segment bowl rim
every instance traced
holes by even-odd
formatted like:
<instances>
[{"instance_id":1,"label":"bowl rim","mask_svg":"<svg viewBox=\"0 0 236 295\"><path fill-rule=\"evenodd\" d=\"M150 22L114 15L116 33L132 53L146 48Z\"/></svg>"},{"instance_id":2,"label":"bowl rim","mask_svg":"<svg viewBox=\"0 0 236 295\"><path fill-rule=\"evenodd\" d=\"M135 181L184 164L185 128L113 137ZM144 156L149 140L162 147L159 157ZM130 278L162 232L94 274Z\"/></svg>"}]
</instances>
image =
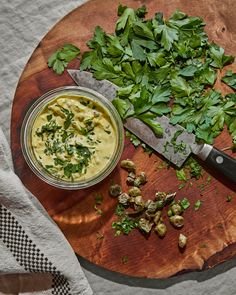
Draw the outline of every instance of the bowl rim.
<instances>
[{"instance_id":1,"label":"bowl rim","mask_svg":"<svg viewBox=\"0 0 236 295\"><path fill-rule=\"evenodd\" d=\"M100 182L106 178L115 168L122 154L124 146L124 130L122 121L117 111L113 105L110 100L100 93L92 89L85 87L71 85L73 86L64 86L52 89L43 94L36 99L29 107L25 113L21 128L20 135L20 143L22 152L25 160L27 164L35 175L48 184L61 189L74 190L86 188L94 185ZM70 93L70 91L75 93L80 91L88 93L95 97L95 98L88 96L89 99L96 100L109 114L112 118L117 130L117 144L114 152L111 159L108 163L103 170L102 170L93 178L87 180L74 182L65 181L61 179L55 177L51 174L46 172L45 168L42 167L36 159L38 165L42 169L38 169L33 160L30 154L28 144L28 140L31 135L32 128L34 121L45 106L51 101L64 92ZM86 98L86 94L80 94L85 96Z\"/></svg>"}]
</instances>

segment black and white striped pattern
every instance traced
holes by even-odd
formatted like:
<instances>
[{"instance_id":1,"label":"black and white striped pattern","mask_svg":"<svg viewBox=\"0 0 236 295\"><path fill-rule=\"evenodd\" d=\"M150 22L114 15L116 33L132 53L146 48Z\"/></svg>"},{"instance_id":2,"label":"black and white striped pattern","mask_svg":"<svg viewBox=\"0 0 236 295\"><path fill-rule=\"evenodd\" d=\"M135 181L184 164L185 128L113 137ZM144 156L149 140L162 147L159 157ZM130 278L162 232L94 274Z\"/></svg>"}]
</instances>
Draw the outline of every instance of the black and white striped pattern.
<instances>
[{"instance_id":1,"label":"black and white striped pattern","mask_svg":"<svg viewBox=\"0 0 236 295\"><path fill-rule=\"evenodd\" d=\"M70 295L70 289L69 284L66 278L62 275L48 258L42 252L34 243L29 237L23 229L19 222L15 217L7 208L0 204L0 238L7 248L9 249L16 260L25 270L34 273L51 273L53 277L52 294L57 295Z\"/></svg>"}]
</instances>

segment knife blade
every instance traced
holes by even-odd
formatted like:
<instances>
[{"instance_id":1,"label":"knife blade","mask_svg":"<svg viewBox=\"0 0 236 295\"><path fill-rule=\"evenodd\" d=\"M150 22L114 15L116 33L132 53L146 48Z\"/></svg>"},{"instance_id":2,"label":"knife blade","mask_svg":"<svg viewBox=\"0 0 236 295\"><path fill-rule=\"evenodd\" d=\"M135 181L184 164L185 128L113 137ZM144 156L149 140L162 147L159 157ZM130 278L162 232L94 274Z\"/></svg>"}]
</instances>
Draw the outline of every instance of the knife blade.
<instances>
[{"instance_id":1,"label":"knife blade","mask_svg":"<svg viewBox=\"0 0 236 295\"><path fill-rule=\"evenodd\" d=\"M187 130L178 124L174 125L170 124L169 119L167 116L156 117L156 121L160 124L163 129L163 137L157 137L149 127L139 119L133 117L127 118L124 123L124 127L133 133L145 143L178 167L181 167L190 154L193 153L212 167L215 168L225 175L228 179L236 183L236 160L208 144L199 144L195 142L195 134L187 132ZM117 86L106 80L97 80L93 78L91 73L84 71L69 69L67 71L77 85L95 90L111 101L116 97Z\"/></svg>"}]
</instances>

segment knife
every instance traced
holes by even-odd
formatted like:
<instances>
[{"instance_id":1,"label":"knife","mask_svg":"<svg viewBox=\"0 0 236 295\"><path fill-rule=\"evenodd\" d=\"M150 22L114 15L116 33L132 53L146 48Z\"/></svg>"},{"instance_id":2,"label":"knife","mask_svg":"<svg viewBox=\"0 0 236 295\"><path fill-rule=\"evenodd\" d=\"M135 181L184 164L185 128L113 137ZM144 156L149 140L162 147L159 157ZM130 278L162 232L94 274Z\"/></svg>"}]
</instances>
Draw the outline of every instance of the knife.
<instances>
[{"instance_id":1,"label":"knife","mask_svg":"<svg viewBox=\"0 0 236 295\"><path fill-rule=\"evenodd\" d=\"M199 144L195 142L195 135L192 133L188 133L187 130L178 124L174 125L170 124L169 119L167 116L156 117L156 121L160 124L164 131L162 137L157 137L151 129L144 123L138 119L133 117L127 118L124 124L125 128L133 133L145 143L178 167L181 167L190 154L192 153L205 162L210 167L220 172L228 178L231 182L236 183L236 159L233 158L212 146L208 144ZM106 80L97 80L93 78L91 73L84 71L70 69L66 70L77 85L95 90L110 100L113 100L116 96L117 86Z\"/></svg>"}]
</instances>

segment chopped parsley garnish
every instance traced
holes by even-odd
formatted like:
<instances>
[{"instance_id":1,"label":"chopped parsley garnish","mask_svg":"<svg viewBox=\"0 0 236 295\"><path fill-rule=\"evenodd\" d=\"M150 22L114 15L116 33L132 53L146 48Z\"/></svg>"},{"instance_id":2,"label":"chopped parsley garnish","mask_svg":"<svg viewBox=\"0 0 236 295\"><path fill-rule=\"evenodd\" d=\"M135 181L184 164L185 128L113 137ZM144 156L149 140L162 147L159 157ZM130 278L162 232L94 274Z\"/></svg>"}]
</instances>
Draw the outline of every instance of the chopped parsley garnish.
<instances>
[{"instance_id":1,"label":"chopped parsley garnish","mask_svg":"<svg viewBox=\"0 0 236 295\"><path fill-rule=\"evenodd\" d=\"M58 158L54 158L54 163L56 166L59 165L63 166L65 162L65 161L62 160Z\"/></svg>"},{"instance_id":2,"label":"chopped parsley garnish","mask_svg":"<svg viewBox=\"0 0 236 295\"><path fill-rule=\"evenodd\" d=\"M68 179L73 178L73 174L76 173L80 173L80 175L83 171L84 167L85 166L80 163L76 164L68 163L64 166L64 174Z\"/></svg>"},{"instance_id":3,"label":"chopped parsley garnish","mask_svg":"<svg viewBox=\"0 0 236 295\"><path fill-rule=\"evenodd\" d=\"M64 107L57 105L59 107L66 117L66 118L64 122L64 128L65 130L69 128L72 122L72 120L74 116L74 114L69 110L64 108Z\"/></svg>"},{"instance_id":4,"label":"chopped parsley garnish","mask_svg":"<svg viewBox=\"0 0 236 295\"><path fill-rule=\"evenodd\" d=\"M115 215L120 216L122 216L124 214L125 210L124 206L122 204L118 204L115 210Z\"/></svg>"},{"instance_id":5,"label":"chopped parsley garnish","mask_svg":"<svg viewBox=\"0 0 236 295\"><path fill-rule=\"evenodd\" d=\"M182 141L179 143L176 142L179 135L181 135L183 132L183 130L179 130L177 131L176 131L170 142L171 142L172 145L174 150L174 153L178 153L177 152L185 154L186 152L186 144Z\"/></svg>"},{"instance_id":6,"label":"chopped parsley garnish","mask_svg":"<svg viewBox=\"0 0 236 295\"><path fill-rule=\"evenodd\" d=\"M50 121L51 121L52 118L52 114L48 115L47 116L47 120Z\"/></svg>"},{"instance_id":7,"label":"chopped parsley garnish","mask_svg":"<svg viewBox=\"0 0 236 295\"><path fill-rule=\"evenodd\" d=\"M200 178L202 175L202 169L201 165L193 158L191 157L187 160L186 165L186 166L189 170L190 174L192 178L200 179Z\"/></svg>"},{"instance_id":8,"label":"chopped parsley garnish","mask_svg":"<svg viewBox=\"0 0 236 295\"><path fill-rule=\"evenodd\" d=\"M62 168L64 172L64 176L69 179L73 179L73 174L76 173L82 174L82 173L86 172L86 168L89 164L89 161L91 157L92 153L88 148L80 145L75 148L78 159L78 163L72 163L66 160L62 160L58 157L54 158L54 164L57 166L62 166ZM71 147L67 146L66 149L68 154L73 154L74 152L74 147Z\"/></svg>"},{"instance_id":9,"label":"chopped parsley garnish","mask_svg":"<svg viewBox=\"0 0 236 295\"><path fill-rule=\"evenodd\" d=\"M45 165L46 168L49 169L53 168L55 166L51 165Z\"/></svg>"},{"instance_id":10,"label":"chopped parsley garnish","mask_svg":"<svg viewBox=\"0 0 236 295\"><path fill-rule=\"evenodd\" d=\"M76 147L76 151L78 158L82 164L83 163L86 167L87 166L92 154L92 153L89 148L81 145L77 145Z\"/></svg>"},{"instance_id":11,"label":"chopped parsley garnish","mask_svg":"<svg viewBox=\"0 0 236 295\"><path fill-rule=\"evenodd\" d=\"M46 148L44 149L44 153L47 155L52 155L58 153L62 153L64 149L59 140L60 139L56 139L52 141L52 142L48 140L45 141L45 144Z\"/></svg>"},{"instance_id":12,"label":"chopped parsley garnish","mask_svg":"<svg viewBox=\"0 0 236 295\"><path fill-rule=\"evenodd\" d=\"M75 133L71 132L70 133L65 130L64 129L62 136L61 134L62 141L63 143L67 141L65 140L67 140L75 135L73 134Z\"/></svg>"},{"instance_id":13,"label":"chopped parsley garnish","mask_svg":"<svg viewBox=\"0 0 236 295\"><path fill-rule=\"evenodd\" d=\"M116 229L115 230L115 236L118 236L122 234L128 235L133 229L138 227L138 222L126 216L120 220L112 223L112 228Z\"/></svg>"},{"instance_id":14,"label":"chopped parsley garnish","mask_svg":"<svg viewBox=\"0 0 236 295\"><path fill-rule=\"evenodd\" d=\"M55 120L50 120L50 122L46 124L41 127L41 130L37 130L36 133L36 135L43 138L44 133L45 134L50 135L52 135L52 138L54 138L55 133L63 127L58 125L57 124Z\"/></svg>"}]
</instances>

